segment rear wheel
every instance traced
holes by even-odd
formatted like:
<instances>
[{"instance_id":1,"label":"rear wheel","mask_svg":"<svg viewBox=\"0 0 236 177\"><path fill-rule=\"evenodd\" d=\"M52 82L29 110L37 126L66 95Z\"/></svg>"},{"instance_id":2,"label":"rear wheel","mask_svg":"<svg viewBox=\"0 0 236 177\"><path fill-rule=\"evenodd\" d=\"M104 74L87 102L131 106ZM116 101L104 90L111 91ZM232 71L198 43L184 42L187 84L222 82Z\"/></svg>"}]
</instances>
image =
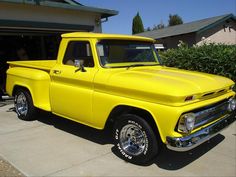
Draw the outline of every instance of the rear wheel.
<instances>
[{"instance_id":1,"label":"rear wheel","mask_svg":"<svg viewBox=\"0 0 236 177\"><path fill-rule=\"evenodd\" d=\"M114 135L114 140L116 152L118 152L119 157L125 160L126 161L136 164L144 164L148 162L156 156L159 150L158 145L157 139L152 128L150 126L144 119L138 116L130 114L126 114L121 116L120 117L115 124Z\"/></svg>"},{"instance_id":2,"label":"rear wheel","mask_svg":"<svg viewBox=\"0 0 236 177\"><path fill-rule=\"evenodd\" d=\"M30 94L27 90L22 89L18 89L15 95L15 99L14 101L16 112L19 118L26 121L34 120L36 117L37 113L37 109L34 107L31 95Z\"/></svg>"}]
</instances>

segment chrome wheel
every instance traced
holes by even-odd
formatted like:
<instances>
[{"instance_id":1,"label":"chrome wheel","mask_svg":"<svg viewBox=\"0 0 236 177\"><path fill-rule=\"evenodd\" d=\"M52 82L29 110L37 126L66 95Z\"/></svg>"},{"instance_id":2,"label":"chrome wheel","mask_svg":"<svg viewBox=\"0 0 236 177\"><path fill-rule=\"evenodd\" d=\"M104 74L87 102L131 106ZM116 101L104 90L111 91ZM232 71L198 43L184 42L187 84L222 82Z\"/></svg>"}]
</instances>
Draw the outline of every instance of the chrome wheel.
<instances>
[{"instance_id":1,"label":"chrome wheel","mask_svg":"<svg viewBox=\"0 0 236 177\"><path fill-rule=\"evenodd\" d=\"M144 133L138 125L131 124L127 124L129 125L126 125L121 129L119 137L120 141L121 148L127 153L131 155L137 156L143 153L148 142L148 141L145 131Z\"/></svg>"},{"instance_id":2,"label":"chrome wheel","mask_svg":"<svg viewBox=\"0 0 236 177\"><path fill-rule=\"evenodd\" d=\"M25 97L24 93L21 92L20 94L16 96L15 101L15 106L17 114L20 115L26 116L28 112L28 105L26 95Z\"/></svg>"},{"instance_id":3,"label":"chrome wheel","mask_svg":"<svg viewBox=\"0 0 236 177\"><path fill-rule=\"evenodd\" d=\"M122 114L121 116L117 117L117 119L114 126L114 130L113 134L114 138L114 150L113 152L119 157L128 162L130 162L136 164L145 164L156 156L159 150L158 145L157 137L152 128L149 124L145 119L137 115L131 114Z\"/></svg>"}]
</instances>

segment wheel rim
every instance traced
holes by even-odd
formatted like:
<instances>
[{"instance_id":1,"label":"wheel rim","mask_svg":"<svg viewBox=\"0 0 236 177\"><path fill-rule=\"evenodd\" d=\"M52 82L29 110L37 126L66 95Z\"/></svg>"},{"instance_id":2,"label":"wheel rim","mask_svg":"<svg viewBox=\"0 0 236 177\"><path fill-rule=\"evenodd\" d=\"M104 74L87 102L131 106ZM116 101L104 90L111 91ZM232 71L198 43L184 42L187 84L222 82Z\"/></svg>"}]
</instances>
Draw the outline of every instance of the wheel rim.
<instances>
[{"instance_id":1,"label":"wheel rim","mask_svg":"<svg viewBox=\"0 0 236 177\"><path fill-rule=\"evenodd\" d=\"M16 97L15 104L16 112L20 115L24 115L25 117L28 111L28 106L26 96L22 93L21 93Z\"/></svg>"},{"instance_id":2,"label":"wheel rim","mask_svg":"<svg viewBox=\"0 0 236 177\"><path fill-rule=\"evenodd\" d=\"M135 155L135 156L139 155L144 152L147 142L148 142L146 134L136 125L132 124L128 124L121 129L120 134L120 144L122 149L127 153L131 155Z\"/></svg>"}]
</instances>

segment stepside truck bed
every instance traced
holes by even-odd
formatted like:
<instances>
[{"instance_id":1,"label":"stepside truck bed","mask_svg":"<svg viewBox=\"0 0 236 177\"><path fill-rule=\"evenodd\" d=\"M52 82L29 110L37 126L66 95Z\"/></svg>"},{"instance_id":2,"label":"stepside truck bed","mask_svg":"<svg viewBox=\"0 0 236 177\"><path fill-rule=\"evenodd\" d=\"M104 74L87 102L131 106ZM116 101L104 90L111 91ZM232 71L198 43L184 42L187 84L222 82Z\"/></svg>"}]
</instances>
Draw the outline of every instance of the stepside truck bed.
<instances>
[{"instance_id":1,"label":"stepside truck bed","mask_svg":"<svg viewBox=\"0 0 236 177\"><path fill-rule=\"evenodd\" d=\"M49 88L51 80L50 76L49 74L51 69L55 66L56 62L56 60L41 60L39 61L17 61L9 62L7 63L11 66L10 67L7 72L7 82L6 89L8 93L10 96L14 96L16 87L17 88L21 88L22 87L28 89L31 93L35 108L36 107L47 111L51 111L49 95Z\"/></svg>"}]
</instances>

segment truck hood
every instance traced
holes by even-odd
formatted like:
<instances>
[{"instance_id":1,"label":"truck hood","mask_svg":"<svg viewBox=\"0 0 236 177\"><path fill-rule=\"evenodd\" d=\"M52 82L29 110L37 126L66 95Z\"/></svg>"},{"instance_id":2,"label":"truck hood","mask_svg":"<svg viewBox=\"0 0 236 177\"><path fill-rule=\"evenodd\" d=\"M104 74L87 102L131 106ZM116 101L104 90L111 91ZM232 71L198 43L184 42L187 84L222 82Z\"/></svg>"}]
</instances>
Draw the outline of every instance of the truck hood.
<instances>
[{"instance_id":1,"label":"truck hood","mask_svg":"<svg viewBox=\"0 0 236 177\"><path fill-rule=\"evenodd\" d=\"M182 70L174 68L170 68L161 66L151 66L146 67L138 67L121 70L111 74L107 81L107 87L109 91L122 96L134 98L152 102L157 102L165 104L179 105L188 104L185 100L187 96L194 96L194 101L198 100L210 98L215 97L228 92L230 88L234 83L233 81L227 78L215 75L197 72Z\"/></svg>"}]
</instances>

